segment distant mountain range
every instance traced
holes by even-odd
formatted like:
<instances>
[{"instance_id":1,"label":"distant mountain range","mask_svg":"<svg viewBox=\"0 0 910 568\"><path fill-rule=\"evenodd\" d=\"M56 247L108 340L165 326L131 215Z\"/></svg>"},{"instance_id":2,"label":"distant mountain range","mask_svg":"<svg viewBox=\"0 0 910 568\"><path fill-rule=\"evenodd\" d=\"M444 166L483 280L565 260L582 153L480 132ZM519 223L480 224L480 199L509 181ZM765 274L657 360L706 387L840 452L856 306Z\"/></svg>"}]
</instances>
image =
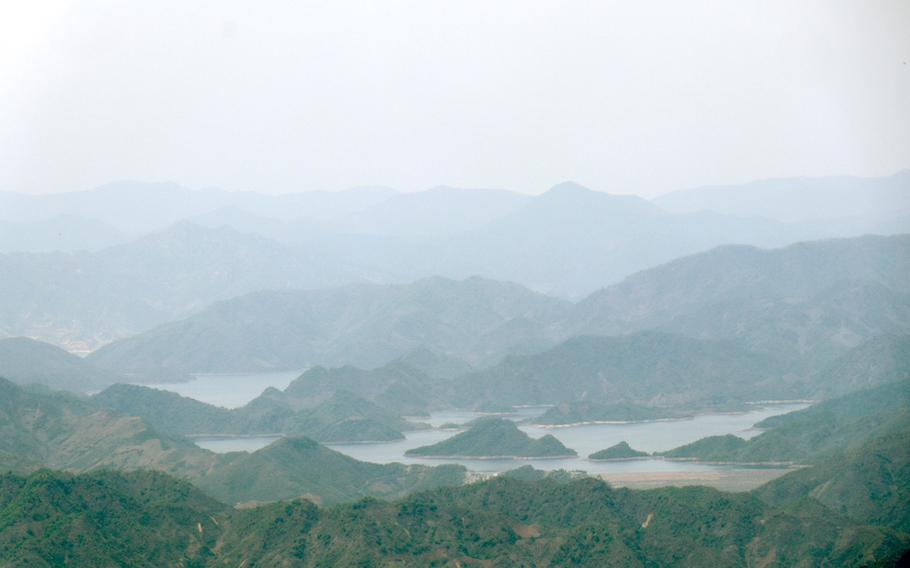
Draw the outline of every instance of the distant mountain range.
<instances>
[{"instance_id":1,"label":"distant mountain range","mask_svg":"<svg viewBox=\"0 0 910 568\"><path fill-rule=\"evenodd\" d=\"M544 296L515 285L474 278L462 282L436 278L400 286L352 286L320 291L262 292L219 303L191 317L106 346L86 358L91 364L123 372L164 366L180 371L292 369L314 364L377 367L416 349L428 349L453 361L466 360L483 368L460 379L464 402L483 400L523 403L570 401L584 393L641 398L660 390L668 403L685 393L699 395L710 390L720 396L743 396L774 392L805 396L843 393L861 370L830 382L816 373L845 353L876 337L910 335L910 235L818 241L772 250L727 246L681 259L635 275L574 304ZM622 353L645 349L656 368L645 369L637 357L623 359ZM573 384L552 382L556 375L578 378ZM637 377L635 381L610 380L614 373Z\"/></svg>"},{"instance_id":2,"label":"distant mountain range","mask_svg":"<svg viewBox=\"0 0 910 568\"><path fill-rule=\"evenodd\" d=\"M786 222L807 222L825 220L836 220L845 224L862 220L885 223L910 220L910 168L890 176L865 178L844 176L838 177L803 177L771 179L736 185L702 187L672 192L656 199L656 203L667 210L678 213L687 213L707 210L726 215L746 217L760 217Z\"/></svg>"},{"instance_id":3,"label":"distant mountain range","mask_svg":"<svg viewBox=\"0 0 910 568\"><path fill-rule=\"evenodd\" d=\"M543 326L569 307L569 303L538 294L518 285L476 278L458 281L436 277L405 285L383 285L363 284L316 290L263 291L218 303L196 315L111 344L91 354L87 360L104 367L137 370L157 365L190 371L228 371L274 369L299 369L314 365L354 364L366 367L379 366L420 347L462 359L484 361L506 352L533 352L552 343Z\"/></svg>"},{"instance_id":4,"label":"distant mountain range","mask_svg":"<svg viewBox=\"0 0 910 568\"><path fill-rule=\"evenodd\" d=\"M319 288L357 282L398 283L434 276L462 279L475 275L520 283L535 290L560 297L579 298L641 270L723 244L780 246L802 240L869 233L892 234L910 230L900 207L910 193L906 172L891 177L851 182L849 192L898 206L893 217L857 206L853 217L787 221L701 207L673 212L645 199L597 192L572 183L564 183L537 197L495 190L466 190L442 187L406 195L382 188L364 188L336 193L317 192L270 196L249 192L191 191L172 184L119 183L89 191L37 196L0 192L0 273L18 275L0 282L0 336L25 335L83 351L194 313L216 301L264 289ZM791 181L787 188L804 184L820 195L831 188L828 180ZM731 187L725 194L751 195L759 189ZM821 212L825 200L815 197Z\"/></svg>"},{"instance_id":5,"label":"distant mountain range","mask_svg":"<svg viewBox=\"0 0 910 568\"><path fill-rule=\"evenodd\" d=\"M885 334L908 334L910 317L910 235L887 237L864 237L801 243L780 249L766 250L740 246L726 246L680 259L637 274L593 294L574 306L567 334L589 333L610 335L645 329L658 329L700 338L734 340L756 351L770 353L787 362L796 371L804 370L806 365L820 363L872 337Z\"/></svg>"}]
</instances>

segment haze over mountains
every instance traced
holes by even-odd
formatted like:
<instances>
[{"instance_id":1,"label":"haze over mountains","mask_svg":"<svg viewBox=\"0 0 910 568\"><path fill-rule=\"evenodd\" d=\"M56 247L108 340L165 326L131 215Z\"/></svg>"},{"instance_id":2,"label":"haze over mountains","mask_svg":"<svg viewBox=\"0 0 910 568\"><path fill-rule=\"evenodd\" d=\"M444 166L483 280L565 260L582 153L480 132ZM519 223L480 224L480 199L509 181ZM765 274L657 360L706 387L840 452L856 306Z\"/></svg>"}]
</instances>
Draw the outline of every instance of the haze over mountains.
<instances>
[{"instance_id":1,"label":"haze over mountains","mask_svg":"<svg viewBox=\"0 0 910 568\"><path fill-rule=\"evenodd\" d=\"M0 503L0 564L13 557L50 565L63 557L108 564L143 557L142 549L186 565L379 563L393 557L402 565L512 563L667 565L805 564L806 559L847 565L896 564L910 547L906 437L910 429L910 235L900 233L906 173L884 180L816 180L813 191L843 195L857 214L845 221L841 205L791 203L787 211L763 210L770 218L740 217L734 206L711 189L666 198L677 214L641 198L601 194L568 182L536 197L500 191L439 188L413 195L374 187L336 194L275 196L202 190L180 205L176 186L108 188L69 196L47 211L81 215L97 210L98 227L81 216L39 239L42 220L20 221L13 234L32 245L0 256L0 266L16 277L0 280L0 334L36 336L89 354L83 359L50 343L19 337L0 338L0 434ZM588 477L589 468L638 467L653 460L698 462L697 468L802 465L808 466L739 496L707 489L616 490ZM658 448L642 437L592 447L583 437L603 435L606 421L628 433L661 431L733 411L749 412L766 400L811 399L817 404L756 423L764 432L749 439L714 429ZM139 384L186 380L194 373L253 373L307 369L282 390L272 387L234 410ZM571 462L573 471L497 470L499 479L470 483L494 474L473 464L526 459ZM254 451L213 452L220 442L257 437L265 441ZM29 220L36 202L20 196L3 198ZM867 190L898 213L864 206L856 193ZM807 236L851 235L870 226L881 234L796 242ZM73 553L59 534L92 543L91 551ZM149 209L116 218L130 196ZM93 250L41 252L61 241ZM548 406L538 415L519 422L527 406ZM580 430L573 442L562 438L561 429ZM442 423L445 413L474 419ZM771 194L792 186L769 181ZM122 243L98 247L105 234ZM346 453L369 442L366 454Z\"/></svg>"},{"instance_id":2,"label":"haze over mountains","mask_svg":"<svg viewBox=\"0 0 910 568\"><path fill-rule=\"evenodd\" d=\"M910 334L910 236L896 236L819 241L766 251L748 247L723 247L646 270L574 304L544 296L515 285L474 278L462 281L436 278L395 286L362 285L319 291L260 292L219 303L191 317L106 346L87 358L92 364L129 373L141 368L167 367L185 372L268 369L298 369L310 365L378 367L419 347L484 366L507 355L536 353L579 335L618 335L651 329L706 340L721 340L788 365L794 374L820 365L878 335Z\"/></svg>"},{"instance_id":3,"label":"haze over mountains","mask_svg":"<svg viewBox=\"0 0 910 568\"><path fill-rule=\"evenodd\" d=\"M386 188L363 188L335 193L315 192L271 196L251 192L191 191L172 184L119 183L88 191L37 196L0 192L0 252L0 273L17 275L0 283L0 336L31 336L82 352L194 313L213 302L262 289L300 288L313 289L352 283L403 283L434 275L460 279L476 276L515 282L556 297L579 298L643 269L723 244L736 243L772 247L807 239L868 233L889 234L908 230L904 219L910 176L903 172L887 178L845 180L838 178L769 182L772 191L807 182L814 190L812 201L790 217L782 210L763 210L767 217L743 214L765 186L746 185L708 192L697 190L651 202L641 198L595 192L573 183L564 183L539 196L492 190L466 190L441 187L418 193L399 193ZM844 199L851 204L852 220L842 219ZM862 206L869 199L884 206ZM743 210L734 206L742 196Z\"/></svg>"},{"instance_id":4,"label":"haze over mountains","mask_svg":"<svg viewBox=\"0 0 910 568\"><path fill-rule=\"evenodd\" d=\"M708 210L727 215L742 216L755 216L787 222L834 220L845 223L862 219L885 221L901 218L906 222L910 211L910 196L906 190L910 179L910 170L903 170L891 176L879 178L863 178L855 177L787 178L764 180L733 186L711 186L676 191L657 198L654 202L669 211L680 213Z\"/></svg>"}]
</instances>

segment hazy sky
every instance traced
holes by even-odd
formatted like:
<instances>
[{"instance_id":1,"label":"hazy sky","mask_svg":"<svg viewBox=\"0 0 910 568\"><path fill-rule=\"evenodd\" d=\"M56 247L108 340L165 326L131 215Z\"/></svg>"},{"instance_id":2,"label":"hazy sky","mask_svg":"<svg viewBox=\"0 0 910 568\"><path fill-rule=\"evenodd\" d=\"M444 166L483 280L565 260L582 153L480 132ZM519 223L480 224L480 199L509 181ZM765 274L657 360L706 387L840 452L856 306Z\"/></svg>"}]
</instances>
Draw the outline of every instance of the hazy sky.
<instances>
[{"instance_id":1,"label":"hazy sky","mask_svg":"<svg viewBox=\"0 0 910 568\"><path fill-rule=\"evenodd\" d=\"M537 192L568 178L605 191L651 195L688 186L794 175L883 175L910 166L910 1L652 2L434 1L297 2L85 1L0 0L0 189L35 192L83 189L118 179L170 180L193 187L216 186L277 192L382 184L410 191L443 184Z\"/></svg>"}]
</instances>

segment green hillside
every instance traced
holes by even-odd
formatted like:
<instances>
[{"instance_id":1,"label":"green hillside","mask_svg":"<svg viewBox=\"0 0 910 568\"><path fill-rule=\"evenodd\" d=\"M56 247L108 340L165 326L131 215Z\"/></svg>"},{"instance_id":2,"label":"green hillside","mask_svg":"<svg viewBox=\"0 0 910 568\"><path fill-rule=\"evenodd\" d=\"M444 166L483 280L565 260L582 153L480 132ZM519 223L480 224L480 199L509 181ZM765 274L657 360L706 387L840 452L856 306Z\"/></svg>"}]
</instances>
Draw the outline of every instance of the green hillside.
<instances>
[{"instance_id":1,"label":"green hillside","mask_svg":"<svg viewBox=\"0 0 910 568\"><path fill-rule=\"evenodd\" d=\"M536 440L523 432L510 420L494 417L475 420L469 430L432 445L415 448L407 451L407 455L426 457L471 457L475 458L498 457L563 457L576 455L575 451L566 447L550 434Z\"/></svg>"},{"instance_id":2,"label":"green hillside","mask_svg":"<svg viewBox=\"0 0 910 568\"><path fill-rule=\"evenodd\" d=\"M215 558L214 552L220 532L219 518L228 513L228 508L206 496L188 484L163 474L151 472L118 473L103 471L77 476L42 469L26 478L9 475L0 475L0 565L21 568L61 566L128 566L153 568L163 566L204 566Z\"/></svg>"},{"instance_id":3,"label":"green hillside","mask_svg":"<svg viewBox=\"0 0 910 568\"><path fill-rule=\"evenodd\" d=\"M460 466L445 466L435 467L395 464L384 465L362 462L324 447L307 438L285 438L250 454L244 454L200 481L199 486L212 495L228 503L255 501L264 502L306 497L324 505L353 500L368 496L394 498L415 491L446 485L457 485L463 483L466 470Z\"/></svg>"},{"instance_id":4,"label":"green hillside","mask_svg":"<svg viewBox=\"0 0 910 568\"><path fill-rule=\"evenodd\" d=\"M838 453L812 466L795 472L773 481L758 489L756 493L767 502L776 505L797 504L808 497L836 512L863 524L884 526L910 534L910 508L906 507L910 500L910 446L907 442L910 430L867 441L860 448Z\"/></svg>"},{"instance_id":5,"label":"green hillside","mask_svg":"<svg viewBox=\"0 0 910 568\"><path fill-rule=\"evenodd\" d=\"M305 499L237 509L221 506L190 486L161 474L100 472L77 477L43 470L28 477L0 475L0 565L20 567L69 565L190 566L545 566L713 567L718 566L892 566L910 547L904 510L908 488L907 447L895 438L878 441L841 459L794 472L754 492L729 494L702 487L637 490L615 489L596 479L553 476L504 475L486 482L424 491L393 502L372 499L322 508ZM331 468L339 462L310 440L286 440L272 448L272 455L243 467L255 480L248 487L282 486L269 465L284 461L304 478L317 467L311 460L317 457ZM351 486L373 475L364 469L352 477L347 469L336 472Z\"/></svg>"},{"instance_id":6,"label":"green hillside","mask_svg":"<svg viewBox=\"0 0 910 568\"><path fill-rule=\"evenodd\" d=\"M281 396L273 392L272 396L295 408L313 407L340 390L350 391L387 409L403 414L412 415L423 414L429 409L447 406L445 391L449 381L434 377L400 360L374 369L367 370L349 366L333 368L315 367L308 370L288 385Z\"/></svg>"},{"instance_id":7,"label":"green hillside","mask_svg":"<svg viewBox=\"0 0 910 568\"><path fill-rule=\"evenodd\" d=\"M828 398L874 387L891 382L905 381L910 380L910 335L883 335L869 340L850 350L815 372L811 382L818 386L813 396Z\"/></svg>"},{"instance_id":8,"label":"green hillside","mask_svg":"<svg viewBox=\"0 0 910 568\"><path fill-rule=\"evenodd\" d=\"M420 428L423 426L409 422L347 391L338 390L312 408L295 410L288 405L281 391L272 389L243 407L236 409L227 409L207 404L169 392L135 385L113 385L92 398L101 405L126 415L138 416L160 431L176 436L209 435L251 435L272 434L305 435L322 442L355 441L377 441L403 439L402 431Z\"/></svg>"},{"instance_id":9,"label":"green hillside","mask_svg":"<svg viewBox=\"0 0 910 568\"><path fill-rule=\"evenodd\" d=\"M860 448L870 439L898 432L910 432L910 381L888 384L826 401L800 411L769 418L756 425L768 431L747 441L732 435L709 437L663 453L665 457L697 459L711 461L764 462L789 462L808 463L822 459L836 452Z\"/></svg>"},{"instance_id":10,"label":"green hillside","mask_svg":"<svg viewBox=\"0 0 910 568\"><path fill-rule=\"evenodd\" d=\"M623 441L605 449L591 454L587 458L594 460L616 460L642 458L651 455L646 452L636 450L630 447L627 442Z\"/></svg>"},{"instance_id":11,"label":"green hillside","mask_svg":"<svg viewBox=\"0 0 910 568\"><path fill-rule=\"evenodd\" d=\"M677 405L685 405L762 398L787 391L789 387L781 380L782 370L772 358L752 353L730 343L707 341L665 333L643 332L626 336L610 337L581 336L571 339L550 350L534 355L507 357L499 364L461 379L452 396L459 405L477 405L490 401L506 404L550 404L556 401L589 399L596 402Z\"/></svg>"},{"instance_id":12,"label":"green hillside","mask_svg":"<svg viewBox=\"0 0 910 568\"><path fill-rule=\"evenodd\" d=\"M200 448L183 438L159 433L140 418L120 415L87 400L78 399L65 393L32 393L0 378L0 471L30 472L45 467L75 472L86 472L102 469L129 471L144 469L160 471L191 481L222 500L230 502L271 501L307 495L318 501L331 503L354 500L364 497L399 497L410 492L447 484L461 484L464 480L464 468L453 466L430 467L426 466L382 465L361 462L323 447L311 440L285 439L252 454L241 453L217 454ZM342 420L336 428L350 428L349 422Z\"/></svg>"},{"instance_id":13,"label":"green hillside","mask_svg":"<svg viewBox=\"0 0 910 568\"><path fill-rule=\"evenodd\" d=\"M59 392L31 392L0 378L0 470L27 471L41 466L77 472L83 472L101 468L111 468L123 470L153 469L190 477L202 475L216 464L217 456L181 438L161 434L137 417L124 416L68 394Z\"/></svg>"}]
</instances>

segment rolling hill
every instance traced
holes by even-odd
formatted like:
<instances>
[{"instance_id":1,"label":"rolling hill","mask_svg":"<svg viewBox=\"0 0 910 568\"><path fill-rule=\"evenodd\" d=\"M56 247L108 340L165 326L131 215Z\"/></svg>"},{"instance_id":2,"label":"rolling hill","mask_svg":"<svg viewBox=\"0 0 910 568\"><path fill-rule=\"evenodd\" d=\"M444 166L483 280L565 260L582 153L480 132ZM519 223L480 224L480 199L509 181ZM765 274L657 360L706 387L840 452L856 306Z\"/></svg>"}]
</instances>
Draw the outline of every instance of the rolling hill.
<instances>
[{"instance_id":1,"label":"rolling hill","mask_svg":"<svg viewBox=\"0 0 910 568\"><path fill-rule=\"evenodd\" d=\"M392 503L373 499L323 509L304 499L236 510L215 502L194 488L160 474L107 472L75 477L46 471L26 477L0 475L0 563L17 567L69 564L152 566L356 566L393 564L403 566L458 565L612 566L708 566L798 565L808 559L815 563L842 566L893 565L910 544L910 535L882 526L867 525L840 514L803 495L797 507L788 499L781 505L770 504L761 494L727 494L705 488L672 488L642 491L616 490L595 479L526 481L505 477L461 487L430 490ZM887 500L877 510L887 511Z\"/></svg>"},{"instance_id":2,"label":"rolling hill","mask_svg":"<svg viewBox=\"0 0 910 568\"><path fill-rule=\"evenodd\" d=\"M768 430L748 441L732 435L708 437L663 453L665 457L728 462L782 462L811 463L828 458L835 453L860 449L871 439L891 435L910 433L910 381L901 381L827 400L803 410L769 418L755 425Z\"/></svg>"},{"instance_id":3,"label":"rolling hill","mask_svg":"<svg viewBox=\"0 0 910 568\"><path fill-rule=\"evenodd\" d=\"M720 245L737 243L771 248L809 239L907 231L907 224L898 220L831 220L791 223L706 211L675 214L641 198L597 192L567 181L536 197L507 192L443 188L407 195L379 188L334 193L316 192L269 196L248 192L192 191L174 185L125 182L91 191L42 196L0 195L0 211L19 222L49 224L48 232L67 231L76 217L91 225L108 226L135 239L87 253L63 245L60 252L26 252L27 246L11 244L18 251L0 255L0 273L18 274L14 282L0 281L0 335L34 337L73 349L89 350L173 320L189 317L213 302L264 289L329 287L359 282L401 283L437 275L458 279L474 276L518 282L540 292L577 299L640 271ZM115 239L100 234L94 246L72 245L92 249ZM64 289L53 282L68 282Z\"/></svg>"},{"instance_id":4,"label":"rolling hill","mask_svg":"<svg viewBox=\"0 0 910 568\"><path fill-rule=\"evenodd\" d=\"M567 322L564 334L616 334L651 328L700 338L734 340L750 349L775 355L793 368L805 371L824 364L849 349L877 335L902 335L910 332L910 235L890 237L865 237L802 243L779 249L765 250L739 246L727 246L684 258L636 274L621 283L596 292L577 304Z\"/></svg>"},{"instance_id":5,"label":"rolling hill","mask_svg":"<svg viewBox=\"0 0 910 568\"><path fill-rule=\"evenodd\" d=\"M464 482L466 470L462 466L447 465L436 467L395 464L378 464L362 462L326 448L307 438L283 438L253 453L242 455L199 481L199 486L209 494L227 503L276 501L306 497L324 505L355 500L368 496L392 498L402 496L408 493L446 485L458 485Z\"/></svg>"},{"instance_id":6,"label":"rolling hill","mask_svg":"<svg viewBox=\"0 0 910 568\"><path fill-rule=\"evenodd\" d=\"M544 323L568 308L568 303L538 294L517 285L474 278L460 281L431 277L408 285L355 285L312 291L295 290L258 292L216 304L194 316L103 347L86 358L98 366L125 371L161 366L187 371L289 370L316 365L354 364L363 367L381 366L417 348L427 348L439 353L473 361L485 361L508 352L531 352L550 342Z\"/></svg>"},{"instance_id":7,"label":"rolling hill","mask_svg":"<svg viewBox=\"0 0 910 568\"><path fill-rule=\"evenodd\" d=\"M79 473L103 470L129 471L144 470L161 471L192 482L219 498L233 503L297 498L306 495L321 502L338 502L370 496L397 497L415 491L464 481L464 468L453 466L431 467L427 466L379 465L359 461L321 446L311 439L285 438L257 452L218 454L200 448L180 436L162 434L137 417L122 415L93 402L64 393L32 392L0 378L0 471L30 473L45 467ZM160 413L152 418L165 419L169 415Z\"/></svg>"},{"instance_id":8,"label":"rolling hill","mask_svg":"<svg viewBox=\"0 0 910 568\"><path fill-rule=\"evenodd\" d=\"M0 339L0 376L20 384L41 384L52 388L80 392L90 392L124 380L123 376L115 372L94 366L81 358L53 345L23 337Z\"/></svg>"},{"instance_id":9,"label":"rolling hill","mask_svg":"<svg viewBox=\"0 0 910 568\"><path fill-rule=\"evenodd\" d=\"M651 455L646 452L636 450L630 447L627 442L623 441L607 448L596 452L589 455L588 458L592 460L621 460L641 458L645 458Z\"/></svg>"},{"instance_id":10,"label":"rolling hill","mask_svg":"<svg viewBox=\"0 0 910 568\"><path fill-rule=\"evenodd\" d=\"M265 395L240 408L227 409L211 405L170 392L139 386L117 384L92 397L98 404L122 414L139 417L161 432L177 436L228 435L269 435L273 434L306 435L320 442L359 442L404 439L402 431L419 429L421 425L408 422L397 415L344 390L336 390L328 398L309 408L296 409L273 396Z\"/></svg>"},{"instance_id":11,"label":"rolling hill","mask_svg":"<svg viewBox=\"0 0 910 568\"><path fill-rule=\"evenodd\" d=\"M406 455L422 457L513 458L542 458L575 456L577 452L566 447L553 436L547 435L537 439L532 438L520 430L511 420L495 417L476 419L467 430L435 444L407 450Z\"/></svg>"},{"instance_id":12,"label":"rolling hill","mask_svg":"<svg viewBox=\"0 0 910 568\"><path fill-rule=\"evenodd\" d=\"M641 332L625 336L609 337L587 336L576 337L540 354L508 357L499 364L462 378L452 392L456 406L476 406L488 401L503 404L545 404L561 401L587 400L604 403L632 403L665 406L700 405L763 398L769 393L782 393L792 388L783 379L783 370L772 357L755 354L730 343L694 339L678 335L656 332Z\"/></svg>"},{"instance_id":13,"label":"rolling hill","mask_svg":"<svg viewBox=\"0 0 910 568\"><path fill-rule=\"evenodd\" d=\"M260 292L219 303L185 320L170 323L98 350L87 359L94 364L122 372L164 367L182 371L228 371L302 368L311 365L377 367L424 348L447 360L459 362L446 374L450 379L462 371L494 364L504 356L539 353L579 335L620 335L649 330L707 340L721 340L752 352L763 373L777 365L780 393L804 397L837 395L818 372L849 350L882 335L910 335L910 235L809 242L771 251L733 245L686 257L634 275L575 304L537 294L519 286L476 278L460 281L432 278L405 285L353 285L333 289ZM569 401L565 394L539 402Z\"/></svg>"}]
</instances>

